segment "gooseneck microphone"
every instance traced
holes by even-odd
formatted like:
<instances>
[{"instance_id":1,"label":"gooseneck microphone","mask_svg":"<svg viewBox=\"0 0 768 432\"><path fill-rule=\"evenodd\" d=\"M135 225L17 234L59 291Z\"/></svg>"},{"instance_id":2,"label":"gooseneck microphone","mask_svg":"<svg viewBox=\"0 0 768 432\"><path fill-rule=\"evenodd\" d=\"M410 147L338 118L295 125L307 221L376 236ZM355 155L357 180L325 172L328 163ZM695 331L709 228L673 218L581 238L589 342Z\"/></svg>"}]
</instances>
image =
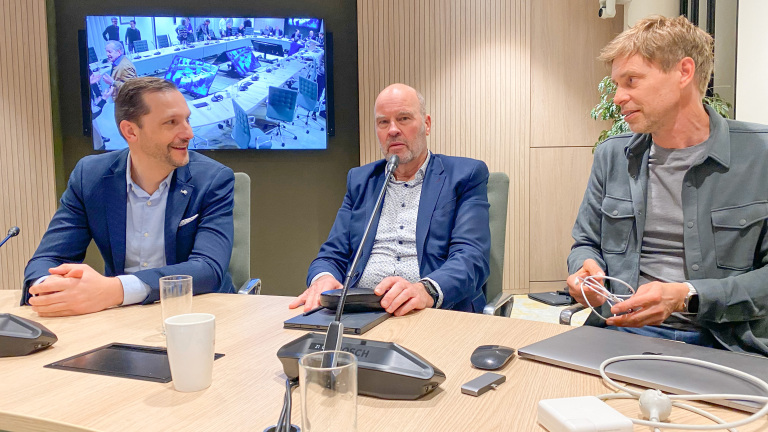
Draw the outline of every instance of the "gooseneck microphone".
<instances>
[{"instance_id":1,"label":"gooseneck microphone","mask_svg":"<svg viewBox=\"0 0 768 432\"><path fill-rule=\"evenodd\" d=\"M362 237L357 249L351 265L348 269L346 275L336 311L335 319L329 324L324 345L324 351L338 351L341 347L343 335L343 325L341 322L342 313L349 288L352 279L355 274L362 251L370 232L374 220L377 216L381 209L386 190L395 170L398 166L400 161L398 155L392 155L387 163L385 170L385 180L376 202L374 209L369 219ZM323 367L333 367L336 363L336 359L334 355L330 354L323 359Z\"/></svg>"},{"instance_id":2,"label":"gooseneck microphone","mask_svg":"<svg viewBox=\"0 0 768 432\"><path fill-rule=\"evenodd\" d=\"M16 226L12 226L9 230L5 238L1 241L0 242L0 247L4 245L11 237L15 237L16 236L20 233L20 229Z\"/></svg>"}]
</instances>

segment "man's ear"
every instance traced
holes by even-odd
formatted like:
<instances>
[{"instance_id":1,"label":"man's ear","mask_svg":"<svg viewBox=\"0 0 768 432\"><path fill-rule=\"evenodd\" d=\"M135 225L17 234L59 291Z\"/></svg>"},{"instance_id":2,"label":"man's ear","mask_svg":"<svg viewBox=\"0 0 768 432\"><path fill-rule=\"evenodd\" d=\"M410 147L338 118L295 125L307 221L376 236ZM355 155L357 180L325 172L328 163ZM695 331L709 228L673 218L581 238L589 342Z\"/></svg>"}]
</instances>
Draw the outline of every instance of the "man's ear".
<instances>
[{"instance_id":1,"label":"man's ear","mask_svg":"<svg viewBox=\"0 0 768 432\"><path fill-rule=\"evenodd\" d=\"M428 115L426 115L425 122L426 128L426 132L425 130L427 137L430 133L431 129L431 117Z\"/></svg>"},{"instance_id":2,"label":"man's ear","mask_svg":"<svg viewBox=\"0 0 768 432\"><path fill-rule=\"evenodd\" d=\"M127 120L122 120L119 125L119 128L121 133L127 142L131 143L136 142L138 138L137 135L140 128L136 123L131 122Z\"/></svg>"},{"instance_id":3,"label":"man's ear","mask_svg":"<svg viewBox=\"0 0 768 432\"><path fill-rule=\"evenodd\" d=\"M684 57L678 64L678 69L681 75L680 83L680 87L683 88L695 81L695 77L696 67L694 60L690 57Z\"/></svg>"}]
</instances>

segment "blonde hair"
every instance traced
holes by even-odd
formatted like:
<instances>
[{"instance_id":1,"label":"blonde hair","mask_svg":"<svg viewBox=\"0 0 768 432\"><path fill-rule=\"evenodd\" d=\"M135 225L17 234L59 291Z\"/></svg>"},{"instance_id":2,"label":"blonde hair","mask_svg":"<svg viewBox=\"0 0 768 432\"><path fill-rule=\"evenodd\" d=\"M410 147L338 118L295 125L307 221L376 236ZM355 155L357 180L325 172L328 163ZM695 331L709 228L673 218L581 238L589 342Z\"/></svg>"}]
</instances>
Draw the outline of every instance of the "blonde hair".
<instances>
[{"instance_id":1,"label":"blonde hair","mask_svg":"<svg viewBox=\"0 0 768 432\"><path fill-rule=\"evenodd\" d=\"M664 72L668 72L681 60L687 57L692 58L695 64L695 79L703 96L706 92L714 66L713 46L713 38L702 29L694 25L683 16L675 18L669 18L661 16L652 16L638 22L632 27L626 30L617 36L602 49L598 59L609 65L616 59L622 57L628 57L639 54L647 60L658 64Z\"/></svg>"}]
</instances>

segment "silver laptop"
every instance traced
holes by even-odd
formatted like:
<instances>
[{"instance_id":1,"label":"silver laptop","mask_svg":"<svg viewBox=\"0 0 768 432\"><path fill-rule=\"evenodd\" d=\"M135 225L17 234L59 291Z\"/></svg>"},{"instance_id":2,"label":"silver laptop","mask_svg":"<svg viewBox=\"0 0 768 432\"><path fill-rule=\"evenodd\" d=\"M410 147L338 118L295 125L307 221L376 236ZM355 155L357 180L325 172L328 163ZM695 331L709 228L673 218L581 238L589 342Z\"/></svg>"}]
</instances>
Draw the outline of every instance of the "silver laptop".
<instances>
[{"instance_id":1,"label":"silver laptop","mask_svg":"<svg viewBox=\"0 0 768 432\"><path fill-rule=\"evenodd\" d=\"M750 374L768 382L768 358L756 355L738 353L651 337L642 336L590 326L582 326L517 350L521 357L593 374L599 375L599 367L602 362L610 358L623 355L653 354L692 358L722 365ZM608 366L607 372L610 377L624 382L675 394L703 394L720 393L768 396L764 391L743 380L711 369L682 363L642 361L622 361ZM741 400L713 401L711 402L744 411L754 412L761 408L761 404Z\"/></svg>"}]
</instances>

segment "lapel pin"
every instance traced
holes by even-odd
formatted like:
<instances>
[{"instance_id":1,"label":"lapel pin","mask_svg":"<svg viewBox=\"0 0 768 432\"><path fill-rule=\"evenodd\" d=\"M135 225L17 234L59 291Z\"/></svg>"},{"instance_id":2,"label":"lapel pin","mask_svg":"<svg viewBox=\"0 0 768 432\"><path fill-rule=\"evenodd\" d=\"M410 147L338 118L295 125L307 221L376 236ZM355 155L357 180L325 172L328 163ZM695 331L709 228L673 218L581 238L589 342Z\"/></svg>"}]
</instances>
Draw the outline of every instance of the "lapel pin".
<instances>
[{"instance_id":1,"label":"lapel pin","mask_svg":"<svg viewBox=\"0 0 768 432\"><path fill-rule=\"evenodd\" d=\"M188 193L186 189L182 189L181 192L182 194L187 195L187 193Z\"/></svg>"}]
</instances>

